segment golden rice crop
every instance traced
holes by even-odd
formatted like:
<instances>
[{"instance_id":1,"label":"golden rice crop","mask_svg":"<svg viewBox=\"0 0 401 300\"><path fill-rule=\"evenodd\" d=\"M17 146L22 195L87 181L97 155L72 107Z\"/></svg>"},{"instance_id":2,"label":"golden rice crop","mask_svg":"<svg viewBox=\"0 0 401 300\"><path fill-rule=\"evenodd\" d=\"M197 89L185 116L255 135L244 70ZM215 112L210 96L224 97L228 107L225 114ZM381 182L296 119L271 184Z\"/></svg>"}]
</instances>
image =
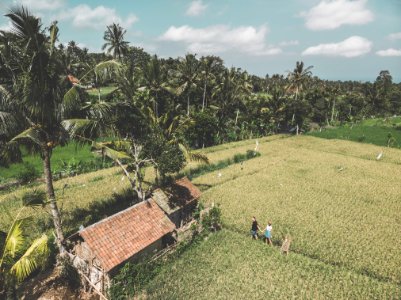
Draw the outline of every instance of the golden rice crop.
<instances>
[{"instance_id":1,"label":"golden rice crop","mask_svg":"<svg viewBox=\"0 0 401 300\"><path fill-rule=\"evenodd\" d=\"M250 217L255 215L263 227L270 219L273 223L273 237L277 242L288 232L293 238L292 248L298 252L331 265L339 265L382 280L401 284L401 241L399 237L401 230L401 187L398 182L401 177L401 169L398 163L401 151L385 149L383 161L374 160L381 147L366 145L337 140L333 145L328 141L310 137L288 138L261 144L261 157L245 162L242 171L237 164L220 171L207 174L194 180L195 184L213 186L203 194L204 201L221 203L225 223L238 229L247 234L250 228Z\"/></svg>"},{"instance_id":2,"label":"golden rice crop","mask_svg":"<svg viewBox=\"0 0 401 300\"><path fill-rule=\"evenodd\" d=\"M329 265L302 255L293 253L288 256L281 255L279 251L260 242L245 238L242 234L223 229L222 231L211 236L205 241L182 254L179 258L164 266L162 271L150 284L147 288L148 298L155 299L398 299L401 294L400 287L394 284L381 282L368 276L359 274L346 269Z\"/></svg>"}]
</instances>

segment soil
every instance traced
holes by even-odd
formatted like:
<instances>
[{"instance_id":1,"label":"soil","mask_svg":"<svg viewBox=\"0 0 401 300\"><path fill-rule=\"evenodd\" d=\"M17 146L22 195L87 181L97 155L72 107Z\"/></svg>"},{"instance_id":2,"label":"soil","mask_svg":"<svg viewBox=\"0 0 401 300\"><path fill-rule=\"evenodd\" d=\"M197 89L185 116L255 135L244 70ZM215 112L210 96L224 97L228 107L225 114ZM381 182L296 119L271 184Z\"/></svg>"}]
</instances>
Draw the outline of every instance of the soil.
<instances>
[{"instance_id":1,"label":"soil","mask_svg":"<svg viewBox=\"0 0 401 300\"><path fill-rule=\"evenodd\" d=\"M76 300L80 299L87 300L97 300L100 298L98 295L90 294L85 292L79 288L73 288L68 285L65 281L60 278L58 274L58 271L55 267L53 270L45 271L40 273L36 276L28 280L21 285L18 292L21 300Z\"/></svg>"}]
</instances>

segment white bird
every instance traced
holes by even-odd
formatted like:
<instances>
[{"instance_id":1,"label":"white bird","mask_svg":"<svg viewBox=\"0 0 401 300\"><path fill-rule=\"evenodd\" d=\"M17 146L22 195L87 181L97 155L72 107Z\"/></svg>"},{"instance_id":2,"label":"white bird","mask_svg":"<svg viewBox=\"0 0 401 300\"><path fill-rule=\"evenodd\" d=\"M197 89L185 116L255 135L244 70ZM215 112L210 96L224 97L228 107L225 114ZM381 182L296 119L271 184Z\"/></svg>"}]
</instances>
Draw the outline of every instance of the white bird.
<instances>
[{"instance_id":1,"label":"white bird","mask_svg":"<svg viewBox=\"0 0 401 300\"><path fill-rule=\"evenodd\" d=\"M258 151L259 145L259 143L257 139L256 141L256 145L254 151Z\"/></svg>"},{"instance_id":2,"label":"white bird","mask_svg":"<svg viewBox=\"0 0 401 300\"><path fill-rule=\"evenodd\" d=\"M219 179L222 175L222 173L219 172L218 175Z\"/></svg>"},{"instance_id":3,"label":"white bird","mask_svg":"<svg viewBox=\"0 0 401 300\"><path fill-rule=\"evenodd\" d=\"M122 176L121 181L124 181L125 180L125 176Z\"/></svg>"},{"instance_id":4,"label":"white bird","mask_svg":"<svg viewBox=\"0 0 401 300\"><path fill-rule=\"evenodd\" d=\"M383 154L383 152L381 152L377 155L376 160L380 160L382 158Z\"/></svg>"}]
</instances>

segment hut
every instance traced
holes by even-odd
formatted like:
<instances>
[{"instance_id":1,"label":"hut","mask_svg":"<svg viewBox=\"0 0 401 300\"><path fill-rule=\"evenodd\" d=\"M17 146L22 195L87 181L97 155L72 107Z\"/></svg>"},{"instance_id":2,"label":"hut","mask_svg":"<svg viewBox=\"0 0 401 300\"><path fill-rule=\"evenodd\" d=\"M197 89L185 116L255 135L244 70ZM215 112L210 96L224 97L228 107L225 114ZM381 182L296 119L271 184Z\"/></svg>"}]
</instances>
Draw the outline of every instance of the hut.
<instances>
[{"instance_id":1,"label":"hut","mask_svg":"<svg viewBox=\"0 0 401 300\"><path fill-rule=\"evenodd\" d=\"M185 224L192 220L192 214L194 210L197 206L201 193L199 189L193 184L191 182L187 177L183 177L164 189L157 189L152 193L152 198L162 209L167 215L177 228L181 227Z\"/></svg>"},{"instance_id":2,"label":"hut","mask_svg":"<svg viewBox=\"0 0 401 300\"><path fill-rule=\"evenodd\" d=\"M175 226L152 198L113 215L79 231L69 239L73 243L69 253L73 264L98 292L102 293L109 287L110 279L116 272L123 263L130 261L135 261L146 255L153 253L163 248L171 240L171 236L175 229Z\"/></svg>"}]
</instances>

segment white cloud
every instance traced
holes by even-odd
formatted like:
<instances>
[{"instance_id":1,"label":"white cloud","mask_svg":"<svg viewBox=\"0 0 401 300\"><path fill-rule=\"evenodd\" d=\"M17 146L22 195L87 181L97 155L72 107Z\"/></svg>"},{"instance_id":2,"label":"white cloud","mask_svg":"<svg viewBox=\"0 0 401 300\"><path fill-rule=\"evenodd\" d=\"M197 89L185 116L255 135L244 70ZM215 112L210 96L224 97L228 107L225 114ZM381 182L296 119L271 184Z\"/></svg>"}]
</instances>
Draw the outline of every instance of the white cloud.
<instances>
[{"instance_id":1,"label":"white cloud","mask_svg":"<svg viewBox=\"0 0 401 300\"><path fill-rule=\"evenodd\" d=\"M64 20L71 20L74 27L81 28L90 28L100 30L104 30L108 24L117 23L121 25L125 29L130 27L139 19L133 14L129 14L126 19L122 19L116 12L115 9L103 6L99 6L92 8L85 4L81 4L67 11L62 13L59 17L59 19Z\"/></svg>"},{"instance_id":2,"label":"white cloud","mask_svg":"<svg viewBox=\"0 0 401 300\"><path fill-rule=\"evenodd\" d=\"M355 57L365 54L370 52L372 47L372 42L362 37L357 36L353 36L338 43L318 44L320 45L310 47L303 51L302 55L319 55L334 56Z\"/></svg>"},{"instance_id":3,"label":"white cloud","mask_svg":"<svg viewBox=\"0 0 401 300\"><path fill-rule=\"evenodd\" d=\"M306 19L306 28L313 30L328 30L335 29L343 25L358 25L365 24L372 21L374 17L373 13L367 8L365 6L368 0L322 0L320 3L313 7L307 12L302 12L300 15Z\"/></svg>"},{"instance_id":4,"label":"white cloud","mask_svg":"<svg viewBox=\"0 0 401 300\"><path fill-rule=\"evenodd\" d=\"M394 40L401 39L401 32L397 32L399 33L393 33L389 34L387 38L391 40Z\"/></svg>"},{"instance_id":5,"label":"white cloud","mask_svg":"<svg viewBox=\"0 0 401 300\"><path fill-rule=\"evenodd\" d=\"M28 9L36 11L47 10L55 10L60 8L65 5L65 0L18 0L20 1L15 1L16 3L21 4L27 7Z\"/></svg>"},{"instance_id":6,"label":"white cloud","mask_svg":"<svg viewBox=\"0 0 401 300\"><path fill-rule=\"evenodd\" d=\"M297 40L291 40L289 41L283 41L279 43L279 46L284 46L282 47L289 46L294 46L299 45L299 41Z\"/></svg>"},{"instance_id":7,"label":"white cloud","mask_svg":"<svg viewBox=\"0 0 401 300\"><path fill-rule=\"evenodd\" d=\"M398 49L391 48L384 50L380 50L375 53L380 56L387 57L401 56L401 49Z\"/></svg>"},{"instance_id":8,"label":"white cloud","mask_svg":"<svg viewBox=\"0 0 401 300\"><path fill-rule=\"evenodd\" d=\"M203 13L206 9L208 5L204 4L203 4L202 0L196 0L191 2L186 12L186 15L191 16L197 16Z\"/></svg>"},{"instance_id":9,"label":"white cloud","mask_svg":"<svg viewBox=\"0 0 401 300\"><path fill-rule=\"evenodd\" d=\"M262 26L258 28L251 26L244 26L232 28L225 25L218 25L202 28L194 28L187 25L179 27L171 26L159 39L163 41L181 42L187 45L187 50L191 52L195 52L199 54L213 54L231 51L235 51L255 55L271 55L278 54L282 52L280 48L268 46L265 41L268 30L267 26Z\"/></svg>"}]
</instances>

